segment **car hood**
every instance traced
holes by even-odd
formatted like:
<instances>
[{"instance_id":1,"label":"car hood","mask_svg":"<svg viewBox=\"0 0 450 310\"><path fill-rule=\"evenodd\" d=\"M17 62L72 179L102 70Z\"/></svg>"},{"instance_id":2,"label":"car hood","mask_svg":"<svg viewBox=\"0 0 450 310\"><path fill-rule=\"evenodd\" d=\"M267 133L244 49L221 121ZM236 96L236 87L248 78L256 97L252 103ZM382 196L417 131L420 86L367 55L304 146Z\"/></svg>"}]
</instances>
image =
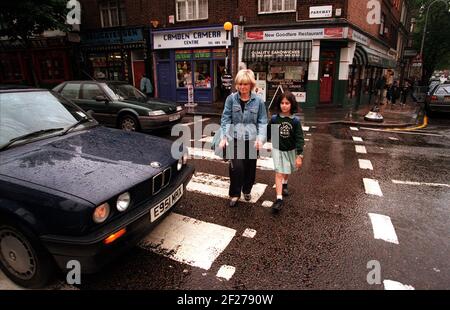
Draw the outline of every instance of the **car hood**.
<instances>
[{"instance_id":1,"label":"car hood","mask_svg":"<svg viewBox=\"0 0 450 310\"><path fill-rule=\"evenodd\" d=\"M120 100L123 102L129 104L131 104L143 107L153 110L162 110L167 114L175 113L176 111L177 104L170 102L156 101L150 100L146 102L142 102L133 100Z\"/></svg>"},{"instance_id":2,"label":"car hood","mask_svg":"<svg viewBox=\"0 0 450 310\"><path fill-rule=\"evenodd\" d=\"M137 133L132 133L101 127L96 127L89 130L76 132L68 136L43 140L2 152L2 159L0 163L0 174L36 184L76 196L97 205L104 202L114 196L120 194L160 172L175 161L171 155L171 141L148 135ZM161 163L161 168L152 168L149 164L155 161Z\"/></svg>"}]
</instances>

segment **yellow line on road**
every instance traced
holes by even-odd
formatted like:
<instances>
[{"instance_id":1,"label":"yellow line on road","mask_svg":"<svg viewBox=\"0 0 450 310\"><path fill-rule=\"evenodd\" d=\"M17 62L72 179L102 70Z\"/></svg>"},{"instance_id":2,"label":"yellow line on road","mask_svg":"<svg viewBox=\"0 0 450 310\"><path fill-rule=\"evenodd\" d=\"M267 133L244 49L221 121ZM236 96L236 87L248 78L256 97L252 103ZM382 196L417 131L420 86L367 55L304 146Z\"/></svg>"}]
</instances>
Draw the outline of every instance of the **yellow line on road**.
<instances>
[{"instance_id":1,"label":"yellow line on road","mask_svg":"<svg viewBox=\"0 0 450 310\"><path fill-rule=\"evenodd\" d=\"M387 131L412 131L422 129L427 127L428 125L428 118L425 114L424 119L424 121L422 125L416 127L404 128L399 128L387 129Z\"/></svg>"}]
</instances>

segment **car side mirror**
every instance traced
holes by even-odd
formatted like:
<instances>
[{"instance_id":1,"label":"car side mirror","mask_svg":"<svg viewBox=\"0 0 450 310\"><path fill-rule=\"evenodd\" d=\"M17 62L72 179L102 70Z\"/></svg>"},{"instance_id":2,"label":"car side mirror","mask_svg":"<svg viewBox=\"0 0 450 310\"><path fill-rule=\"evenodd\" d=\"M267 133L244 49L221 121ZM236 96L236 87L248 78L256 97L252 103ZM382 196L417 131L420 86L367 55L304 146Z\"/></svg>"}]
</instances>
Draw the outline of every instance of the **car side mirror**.
<instances>
[{"instance_id":1,"label":"car side mirror","mask_svg":"<svg viewBox=\"0 0 450 310\"><path fill-rule=\"evenodd\" d=\"M98 102L103 102L107 103L109 101L105 96L101 95L97 96L96 95L95 100Z\"/></svg>"}]
</instances>

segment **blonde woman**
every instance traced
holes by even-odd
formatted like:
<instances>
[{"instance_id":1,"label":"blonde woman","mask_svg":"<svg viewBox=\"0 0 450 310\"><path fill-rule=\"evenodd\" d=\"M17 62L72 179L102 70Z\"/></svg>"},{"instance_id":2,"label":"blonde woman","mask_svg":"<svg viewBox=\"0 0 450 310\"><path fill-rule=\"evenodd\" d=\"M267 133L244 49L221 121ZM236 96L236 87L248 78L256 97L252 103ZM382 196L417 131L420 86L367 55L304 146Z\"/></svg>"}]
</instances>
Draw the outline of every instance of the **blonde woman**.
<instances>
[{"instance_id":1,"label":"blonde woman","mask_svg":"<svg viewBox=\"0 0 450 310\"><path fill-rule=\"evenodd\" d=\"M230 198L230 207L235 207L242 193L247 202L251 201L251 192L255 181L257 157L257 152L262 148L267 136L267 114L265 104L263 101L254 91L256 84L255 76L252 70L245 69L239 71L235 79L235 85L237 92L230 95L226 100L221 120L221 140L219 147L223 149L228 145L231 145L233 150L230 160L229 170L230 182L229 194Z\"/></svg>"}]
</instances>

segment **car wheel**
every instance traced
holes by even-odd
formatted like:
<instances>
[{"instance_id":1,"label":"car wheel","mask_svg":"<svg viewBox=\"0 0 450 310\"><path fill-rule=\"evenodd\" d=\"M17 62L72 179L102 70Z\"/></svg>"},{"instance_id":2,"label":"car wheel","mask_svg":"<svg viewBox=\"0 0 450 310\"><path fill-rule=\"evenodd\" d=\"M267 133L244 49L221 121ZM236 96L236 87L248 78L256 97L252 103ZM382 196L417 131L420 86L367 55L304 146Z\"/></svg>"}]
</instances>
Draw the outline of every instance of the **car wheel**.
<instances>
[{"instance_id":1,"label":"car wheel","mask_svg":"<svg viewBox=\"0 0 450 310\"><path fill-rule=\"evenodd\" d=\"M31 288L36 288L43 287L53 275L54 266L52 258L39 242L37 238L26 228L19 229L12 225L7 223L0 223L0 267L5 274L14 282L22 287Z\"/></svg>"},{"instance_id":2,"label":"car wheel","mask_svg":"<svg viewBox=\"0 0 450 310\"><path fill-rule=\"evenodd\" d=\"M120 128L126 131L139 131L139 123L135 116L129 115L125 115L121 117L120 120L119 124Z\"/></svg>"}]
</instances>

